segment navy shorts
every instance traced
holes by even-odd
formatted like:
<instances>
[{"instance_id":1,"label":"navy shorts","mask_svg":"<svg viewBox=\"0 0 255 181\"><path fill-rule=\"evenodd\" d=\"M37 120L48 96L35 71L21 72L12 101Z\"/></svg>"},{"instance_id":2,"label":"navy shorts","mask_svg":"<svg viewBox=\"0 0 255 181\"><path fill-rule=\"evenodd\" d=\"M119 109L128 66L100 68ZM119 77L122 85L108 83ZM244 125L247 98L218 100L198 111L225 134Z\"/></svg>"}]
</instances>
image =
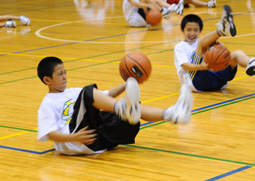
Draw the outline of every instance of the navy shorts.
<instances>
[{"instance_id":1,"label":"navy shorts","mask_svg":"<svg viewBox=\"0 0 255 181\"><path fill-rule=\"evenodd\" d=\"M200 91L211 91L220 90L223 86L227 84L227 82L232 80L235 76L237 71L237 65L233 70L230 65L225 69L217 72L207 71L209 70L201 71L197 71L193 74L192 81L195 88ZM196 56L195 57L193 53L193 58L197 57ZM203 61L202 58L201 59L200 63Z\"/></svg>"}]
</instances>

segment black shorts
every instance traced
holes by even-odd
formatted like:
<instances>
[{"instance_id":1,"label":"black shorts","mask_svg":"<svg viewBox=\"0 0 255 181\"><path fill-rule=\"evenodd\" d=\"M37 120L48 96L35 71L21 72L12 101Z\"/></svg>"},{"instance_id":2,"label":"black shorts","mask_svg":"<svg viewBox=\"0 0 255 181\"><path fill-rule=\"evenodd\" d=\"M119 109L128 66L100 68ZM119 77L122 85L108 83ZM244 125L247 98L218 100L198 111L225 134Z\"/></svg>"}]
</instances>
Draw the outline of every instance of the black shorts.
<instances>
[{"instance_id":1,"label":"black shorts","mask_svg":"<svg viewBox=\"0 0 255 181\"><path fill-rule=\"evenodd\" d=\"M138 10L138 14L140 14L143 18L146 22L146 13L145 13L143 8L139 8Z\"/></svg>"},{"instance_id":2,"label":"black shorts","mask_svg":"<svg viewBox=\"0 0 255 181\"><path fill-rule=\"evenodd\" d=\"M98 88L94 83L93 85L87 86L83 88L74 106L74 112L72 116L72 119L69 124L70 133L75 133L84 127L89 126L89 129L95 129L97 134L97 140L92 144L87 146L94 151L105 149L110 149L120 144L131 144L135 142L135 138L140 128L140 123L131 126L128 122L121 120L119 116L113 113L106 112L98 110L92 105L94 101L93 96L93 88ZM78 114L82 115L80 120L78 120Z\"/></svg>"}]
</instances>

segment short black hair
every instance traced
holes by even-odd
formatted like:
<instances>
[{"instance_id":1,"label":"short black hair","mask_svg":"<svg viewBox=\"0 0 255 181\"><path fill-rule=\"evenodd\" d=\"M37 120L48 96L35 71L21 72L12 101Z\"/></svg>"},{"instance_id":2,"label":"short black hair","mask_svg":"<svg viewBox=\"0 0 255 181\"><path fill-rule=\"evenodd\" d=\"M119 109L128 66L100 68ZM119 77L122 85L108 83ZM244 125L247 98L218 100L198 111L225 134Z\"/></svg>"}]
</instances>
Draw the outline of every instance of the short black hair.
<instances>
[{"instance_id":1,"label":"short black hair","mask_svg":"<svg viewBox=\"0 0 255 181\"><path fill-rule=\"evenodd\" d=\"M38 65L37 70L37 74L41 81L45 84L45 82L43 80L44 77L47 76L51 78L52 78L52 75L54 71L54 69L57 65L62 64L63 64L62 60L58 59L60 58L54 57L46 57L42 59Z\"/></svg>"},{"instance_id":2,"label":"short black hair","mask_svg":"<svg viewBox=\"0 0 255 181\"><path fill-rule=\"evenodd\" d=\"M203 28L203 23L202 19L198 16L194 14L189 14L187 15L182 19L181 26L182 31L184 31L184 29L187 23L192 22L197 23L199 25L200 29L201 32Z\"/></svg>"}]
</instances>

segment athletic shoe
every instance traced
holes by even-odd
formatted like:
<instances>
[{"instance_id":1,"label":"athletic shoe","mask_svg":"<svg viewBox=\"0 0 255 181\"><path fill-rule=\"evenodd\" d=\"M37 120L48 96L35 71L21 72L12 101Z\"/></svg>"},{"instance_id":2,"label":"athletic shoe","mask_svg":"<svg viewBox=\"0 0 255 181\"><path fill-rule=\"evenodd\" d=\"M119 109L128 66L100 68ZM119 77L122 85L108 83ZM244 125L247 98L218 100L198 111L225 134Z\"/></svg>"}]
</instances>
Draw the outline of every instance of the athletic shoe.
<instances>
[{"instance_id":1,"label":"athletic shoe","mask_svg":"<svg viewBox=\"0 0 255 181\"><path fill-rule=\"evenodd\" d=\"M10 21L6 21L5 26L5 28L15 28L16 26L16 22L13 20L8 20Z\"/></svg>"},{"instance_id":2,"label":"athletic shoe","mask_svg":"<svg viewBox=\"0 0 255 181\"><path fill-rule=\"evenodd\" d=\"M216 6L216 0L211 0L206 3L206 4L208 8L215 8Z\"/></svg>"},{"instance_id":3,"label":"athletic shoe","mask_svg":"<svg viewBox=\"0 0 255 181\"><path fill-rule=\"evenodd\" d=\"M246 74L250 76L254 75L255 73L255 57L254 57L250 58L250 60L248 62L246 70Z\"/></svg>"},{"instance_id":4,"label":"athletic shoe","mask_svg":"<svg viewBox=\"0 0 255 181\"><path fill-rule=\"evenodd\" d=\"M114 112L115 112L120 116L122 120L127 120L130 124L134 125L138 123L139 123L139 119L141 118L141 112L139 104L140 94L140 89L138 83L135 78L131 77L130 76L127 80L126 91L126 98L122 99L118 101L117 102L114 107Z\"/></svg>"},{"instance_id":5,"label":"athletic shoe","mask_svg":"<svg viewBox=\"0 0 255 181\"><path fill-rule=\"evenodd\" d=\"M28 17L24 16L19 16L19 18L18 18L22 24L27 25L31 24L30 23L30 19Z\"/></svg>"},{"instance_id":6,"label":"athletic shoe","mask_svg":"<svg viewBox=\"0 0 255 181\"><path fill-rule=\"evenodd\" d=\"M180 92L179 98L175 105L170 107L163 112L163 118L166 120L175 124L187 124L190 120L191 115L191 111L193 104L193 99L191 89L186 85L182 85Z\"/></svg>"},{"instance_id":7,"label":"athletic shoe","mask_svg":"<svg viewBox=\"0 0 255 181\"><path fill-rule=\"evenodd\" d=\"M236 29L235 25L233 21L233 14L231 9L228 5L224 5L223 10L223 14L222 18L218 24L217 25L217 32L220 36L224 36L231 35L232 37L236 35Z\"/></svg>"},{"instance_id":8,"label":"athletic shoe","mask_svg":"<svg viewBox=\"0 0 255 181\"><path fill-rule=\"evenodd\" d=\"M184 5L184 0L180 0L178 4L177 3L177 8L175 12L180 15L184 14L183 13Z\"/></svg>"},{"instance_id":9,"label":"athletic shoe","mask_svg":"<svg viewBox=\"0 0 255 181\"><path fill-rule=\"evenodd\" d=\"M169 17L171 12L172 11L164 7L162 7L161 12L162 15L164 19L169 19Z\"/></svg>"}]
</instances>

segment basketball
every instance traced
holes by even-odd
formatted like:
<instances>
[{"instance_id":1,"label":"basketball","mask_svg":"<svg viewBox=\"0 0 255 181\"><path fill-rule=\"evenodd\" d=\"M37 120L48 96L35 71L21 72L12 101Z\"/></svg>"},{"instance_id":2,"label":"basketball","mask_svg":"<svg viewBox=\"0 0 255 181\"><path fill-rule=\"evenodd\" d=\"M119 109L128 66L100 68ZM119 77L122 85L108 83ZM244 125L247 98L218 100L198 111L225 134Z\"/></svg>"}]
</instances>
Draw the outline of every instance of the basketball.
<instances>
[{"instance_id":1,"label":"basketball","mask_svg":"<svg viewBox=\"0 0 255 181\"><path fill-rule=\"evenodd\" d=\"M172 4L178 4L179 2L179 0L167 0L167 3L171 5Z\"/></svg>"},{"instance_id":2,"label":"basketball","mask_svg":"<svg viewBox=\"0 0 255 181\"><path fill-rule=\"evenodd\" d=\"M152 26L156 26L156 25L160 24L161 20L162 20L162 16L159 10L155 9L152 9L148 10L148 11L146 15L146 22Z\"/></svg>"},{"instance_id":3,"label":"basketball","mask_svg":"<svg viewBox=\"0 0 255 181\"><path fill-rule=\"evenodd\" d=\"M219 71L224 69L227 68L230 63L231 59L231 55L229 50L221 43L220 42L216 42L216 43L209 47L209 49L205 52L204 57L205 62L209 64L209 68L213 69L214 72Z\"/></svg>"},{"instance_id":4,"label":"basketball","mask_svg":"<svg viewBox=\"0 0 255 181\"><path fill-rule=\"evenodd\" d=\"M147 56L144 55L144 54L137 52L131 52L124 56L119 65L119 68L120 74L124 81L126 81L128 77L133 77L139 82L137 83L142 83L148 79L150 75L151 71L151 63Z\"/></svg>"}]
</instances>

